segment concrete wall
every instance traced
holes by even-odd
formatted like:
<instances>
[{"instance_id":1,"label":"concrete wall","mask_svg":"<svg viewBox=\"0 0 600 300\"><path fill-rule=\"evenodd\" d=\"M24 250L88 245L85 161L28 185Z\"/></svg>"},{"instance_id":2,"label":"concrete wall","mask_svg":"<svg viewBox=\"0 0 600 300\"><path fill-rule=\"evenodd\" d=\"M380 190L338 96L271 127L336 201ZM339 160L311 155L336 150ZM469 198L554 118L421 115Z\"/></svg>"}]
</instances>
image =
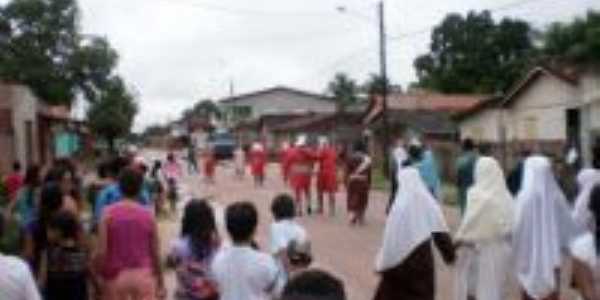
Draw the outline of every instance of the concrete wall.
<instances>
[{"instance_id":1,"label":"concrete wall","mask_svg":"<svg viewBox=\"0 0 600 300\"><path fill-rule=\"evenodd\" d=\"M230 114L234 107L251 107L251 112L248 119L257 119L266 114L275 114L298 113L312 112L331 113L335 112L335 104L315 97L282 89L276 89L271 92L248 96L247 98L237 100L230 102L219 103L219 105ZM240 120L231 120L234 122Z\"/></svg>"},{"instance_id":2,"label":"concrete wall","mask_svg":"<svg viewBox=\"0 0 600 300\"><path fill-rule=\"evenodd\" d=\"M24 165L39 163L38 127L37 120L38 100L29 88L22 86L13 86L12 104L13 110L14 147L16 159L17 159ZM27 144L27 131L28 123L30 124L31 144L28 148ZM32 153L27 153L29 149Z\"/></svg>"},{"instance_id":3,"label":"concrete wall","mask_svg":"<svg viewBox=\"0 0 600 300\"><path fill-rule=\"evenodd\" d=\"M552 76L546 75L533 82L530 86L523 91L512 100L513 104L508 107L505 114L507 128L507 138L509 141L514 140L537 140L541 141L566 140L566 110L570 108L575 108L581 106L579 90L575 87Z\"/></svg>"},{"instance_id":4,"label":"concrete wall","mask_svg":"<svg viewBox=\"0 0 600 300\"><path fill-rule=\"evenodd\" d=\"M470 138L479 142L483 142L496 143L501 141L501 132L500 130L502 122L501 117L501 109L491 108L479 112L476 114L471 116L466 119L459 122L460 134L461 139Z\"/></svg>"}]
</instances>

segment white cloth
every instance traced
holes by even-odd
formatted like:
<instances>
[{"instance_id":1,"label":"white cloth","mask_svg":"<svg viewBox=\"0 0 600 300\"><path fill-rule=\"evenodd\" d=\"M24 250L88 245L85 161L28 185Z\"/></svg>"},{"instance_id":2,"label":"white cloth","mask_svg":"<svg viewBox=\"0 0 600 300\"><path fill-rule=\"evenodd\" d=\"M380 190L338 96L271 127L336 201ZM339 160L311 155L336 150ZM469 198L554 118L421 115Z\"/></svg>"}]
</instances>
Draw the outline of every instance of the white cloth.
<instances>
[{"instance_id":1,"label":"white cloth","mask_svg":"<svg viewBox=\"0 0 600 300\"><path fill-rule=\"evenodd\" d=\"M514 200L507 187L503 171L498 163L495 159L488 157L482 157L477 160L475 168L475 178L473 186L468 190L465 214L456 235L456 239L469 242L477 242L497 240L506 236L511 232L514 215Z\"/></svg>"},{"instance_id":2,"label":"white cloth","mask_svg":"<svg viewBox=\"0 0 600 300\"><path fill-rule=\"evenodd\" d=\"M579 189L579 193L576 199L572 214L574 220L577 225L579 233L583 233L588 229L592 228L594 223L593 217L588 207L589 205L591 192L595 186L600 184L600 170L589 168L580 171L577 177L577 180Z\"/></svg>"},{"instance_id":3,"label":"white cloth","mask_svg":"<svg viewBox=\"0 0 600 300\"><path fill-rule=\"evenodd\" d=\"M307 136L305 135L300 135L299 137L298 135L296 142L295 141L295 146L305 146L307 142Z\"/></svg>"},{"instance_id":4,"label":"white cloth","mask_svg":"<svg viewBox=\"0 0 600 300\"><path fill-rule=\"evenodd\" d=\"M292 220L283 220L281 221L272 223L270 229L270 250L272 254L276 254L281 251L287 249L290 243L295 240L298 242L307 242L307 235L305 229L297 223Z\"/></svg>"},{"instance_id":5,"label":"white cloth","mask_svg":"<svg viewBox=\"0 0 600 300\"><path fill-rule=\"evenodd\" d=\"M420 175L418 170L413 167L408 167L402 169L397 172L398 190L396 194L394 203L387 219L383 237L383 243L376 260L376 271L381 272L395 267L411 254L414 249L425 241L431 238L431 234L437 232L449 232L440 206L431 194L425 185Z\"/></svg>"},{"instance_id":6,"label":"white cloth","mask_svg":"<svg viewBox=\"0 0 600 300\"><path fill-rule=\"evenodd\" d=\"M255 142L252 146L252 151L263 151L264 149L263 145L261 143Z\"/></svg>"},{"instance_id":7,"label":"white cloth","mask_svg":"<svg viewBox=\"0 0 600 300\"><path fill-rule=\"evenodd\" d=\"M400 146L399 146L395 148L393 152L393 157L394 159L398 170L402 168L404 163L408 158L408 155L404 147Z\"/></svg>"},{"instance_id":8,"label":"white cloth","mask_svg":"<svg viewBox=\"0 0 600 300\"><path fill-rule=\"evenodd\" d=\"M561 251L567 248L575 232L575 225L569 213L569 207L563 194L552 172L550 161L546 158L541 156L532 156L525 161L522 188L517 197L516 216L513 237L514 254L518 279L524 290L534 299L543 299L558 289L555 271L560 268L562 260Z\"/></svg>"},{"instance_id":9,"label":"white cloth","mask_svg":"<svg viewBox=\"0 0 600 300\"><path fill-rule=\"evenodd\" d=\"M34 280L29 268L27 264L18 258L10 256L5 256L0 253L0 299L13 300L37 300L41 299L36 283Z\"/></svg>"},{"instance_id":10,"label":"white cloth","mask_svg":"<svg viewBox=\"0 0 600 300\"><path fill-rule=\"evenodd\" d=\"M219 288L221 300L265 300L272 299L272 295L277 295L282 289L283 282L281 279L284 275L273 257L267 254L259 252L249 247L225 247L218 253L213 261L211 269Z\"/></svg>"},{"instance_id":11,"label":"white cloth","mask_svg":"<svg viewBox=\"0 0 600 300\"><path fill-rule=\"evenodd\" d=\"M475 296L476 299L495 300L500 300L507 299L506 289L509 271L511 251L510 242L506 239L500 239L477 244L473 247L461 247L457 252L458 257L456 263L455 300L466 300L469 295Z\"/></svg>"},{"instance_id":12,"label":"white cloth","mask_svg":"<svg viewBox=\"0 0 600 300\"><path fill-rule=\"evenodd\" d=\"M596 289L596 294L600 296L600 258L597 253L594 234L588 231L577 238L573 240L570 246L570 251L572 256L579 261L587 266L592 272L594 282L594 286Z\"/></svg>"}]
</instances>

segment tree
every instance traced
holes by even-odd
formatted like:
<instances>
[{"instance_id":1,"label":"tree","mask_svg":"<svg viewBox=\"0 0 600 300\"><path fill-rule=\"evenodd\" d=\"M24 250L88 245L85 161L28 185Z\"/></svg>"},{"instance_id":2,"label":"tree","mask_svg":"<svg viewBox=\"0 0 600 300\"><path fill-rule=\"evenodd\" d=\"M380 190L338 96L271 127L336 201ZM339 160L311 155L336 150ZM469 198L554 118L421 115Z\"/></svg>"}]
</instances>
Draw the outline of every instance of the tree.
<instances>
[{"instance_id":1,"label":"tree","mask_svg":"<svg viewBox=\"0 0 600 300\"><path fill-rule=\"evenodd\" d=\"M340 112L345 112L346 108L351 105L357 102L358 98L357 95L358 91L358 87L355 81L343 73L337 73L332 81L328 85L328 90L333 96L333 98L336 103L336 109Z\"/></svg>"},{"instance_id":2,"label":"tree","mask_svg":"<svg viewBox=\"0 0 600 300\"><path fill-rule=\"evenodd\" d=\"M183 118L186 119L190 117L195 117L204 119L209 120L213 117L219 119L222 117L222 113L220 109L217 104L213 101L209 99L205 99L197 102L192 108L185 110L183 114Z\"/></svg>"},{"instance_id":3,"label":"tree","mask_svg":"<svg viewBox=\"0 0 600 300\"><path fill-rule=\"evenodd\" d=\"M127 89L123 80L119 77L113 77L107 81L103 90L99 91L99 97L97 101L93 102L87 114L88 123L94 133L99 136L105 138L109 145L111 151L115 151L115 139L126 136L130 133L138 107L133 95Z\"/></svg>"},{"instance_id":4,"label":"tree","mask_svg":"<svg viewBox=\"0 0 600 300\"><path fill-rule=\"evenodd\" d=\"M81 92L87 100L96 101L99 92L107 83L117 62L118 55L104 38L86 38L81 35L79 24L80 12L75 0L13 0L3 7L0 6L0 78L25 84L33 90L40 99L52 104L69 104Z\"/></svg>"},{"instance_id":5,"label":"tree","mask_svg":"<svg viewBox=\"0 0 600 300\"><path fill-rule=\"evenodd\" d=\"M570 62L579 63L600 62L600 12L589 11L585 18L578 18L570 23L553 23L543 36L543 54L556 60L564 60Z\"/></svg>"},{"instance_id":6,"label":"tree","mask_svg":"<svg viewBox=\"0 0 600 300\"><path fill-rule=\"evenodd\" d=\"M419 87L450 93L493 93L506 90L521 74L526 67L530 59L536 53L531 37L533 31L528 23L524 21L506 18L498 22L494 21L489 11L484 11L479 13L471 11L464 17L458 14L449 14L433 31L431 38L430 52L420 56L413 62L417 72Z\"/></svg>"},{"instance_id":7,"label":"tree","mask_svg":"<svg viewBox=\"0 0 600 300\"><path fill-rule=\"evenodd\" d=\"M370 95L382 95L385 89L388 93L392 92L401 91L401 87L391 85L388 78L385 79L381 76L377 74L371 74L368 80L362 85L362 90L366 92Z\"/></svg>"}]
</instances>

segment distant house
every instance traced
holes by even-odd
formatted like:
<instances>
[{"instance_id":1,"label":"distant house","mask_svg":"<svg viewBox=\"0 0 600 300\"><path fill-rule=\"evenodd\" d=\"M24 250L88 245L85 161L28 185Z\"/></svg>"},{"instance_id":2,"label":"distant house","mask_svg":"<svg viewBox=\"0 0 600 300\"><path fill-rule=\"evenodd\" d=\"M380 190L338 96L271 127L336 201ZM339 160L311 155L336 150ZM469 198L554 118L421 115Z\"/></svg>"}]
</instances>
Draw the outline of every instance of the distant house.
<instances>
[{"instance_id":1,"label":"distant house","mask_svg":"<svg viewBox=\"0 0 600 300\"><path fill-rule=\"evenodd\" d=\"M58 157L73 155L85 146L85 140L81 138L87 131L83 123L71 120L69 108L61 106L50 106L39 100L27 86L0 82L0 152L0 171L8 171L12 162L17 161L24 165L35 164L45 164Z\"/></svg>"},{"instance_id":2,"label":"distant house","mask_svg":"<svg viewBox=\"0 0 600 300\"><path fill-rule=\"evenodd\" d=\"M239 122L255 121L266 115L284 115L295 114L318 113L333 113L335 110L335 103L327 96L291 88L285 87L276 87L239 95L220 100L218 103L225 116L226 123L231 126L236 126Z\"/></svg>"},{"instance_id":3,"label":"distant house","mask_svg":"<svg viewBox=\"0 0 600 300\"><path fill-rule=\"evenodd\" d=\"M522 148L535 144L544 150L558 156L564 154L569 147L579 147L585 161L589 162L591 146L600 135L600 72L592 69L585 70L572 68L564 68L559 70L544 66L538 66L532 70L521 80L501 99L493 99L468 112L457 117L462 138L469 137L482 141L501 145L508 156Z\"/></svg>"}]
</instances>

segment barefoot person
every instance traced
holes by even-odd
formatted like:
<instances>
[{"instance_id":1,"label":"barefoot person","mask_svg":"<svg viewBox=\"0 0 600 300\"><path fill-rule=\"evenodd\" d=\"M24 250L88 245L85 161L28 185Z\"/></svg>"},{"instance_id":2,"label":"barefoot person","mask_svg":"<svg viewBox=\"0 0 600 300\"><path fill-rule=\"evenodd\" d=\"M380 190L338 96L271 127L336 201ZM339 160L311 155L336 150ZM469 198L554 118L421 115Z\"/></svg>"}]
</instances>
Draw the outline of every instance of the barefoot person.
<instances>
[{"instance_id":1,"label":"barefoot person","mask_svg":"<svg viewBox=\"0 0 600 300\"><path fill-rule=\"evenodd\" d=\"M368 204L371 179L371 171L372 159L368 154L366 144L361 141L356 141L353 146L352 152L349 156L347 163L346 172L347 202L348 209L352 215L350 221L351 225L364 225L364 215Z\"/></svg>"},{"instance_id":2,"label":"barefoot person","mask_svg":"<svg viewBox=\"0 0 600 300\"><path fill-rule=\"evenodd\" d=\"M563 250L567 248L572 237L575 232L576 227L569 213L569 205L554 176L549 159L543 156L535 155L526 159L524 166L522 187L517 197L517 202L515 224L513 232L513 254L515 258L517 276L523 292L523 299L550 300L559 299L560 271L563 261Z\"/></svg>"},{"instance_id":3,"label":"barefoot person","mask_svg":"<svg viewBox=\"0 0 600 300\"><path fill-rule=\"evenodd\" d=\"M289 184L289 165L290 155L292 151L292 147L290 145L288 141L284 141L281 146L279 154L280 170L282 178L283 181L286 186Z\"/></svg>"},{"instance_id":4,"label":"barefoot person","mask_svg":"<svg viewBox=\"0 0 600 300\"><path fill-rule=\"evenodd\" d=\"M291 153L289 162L291 186L295 194L296 200L298 204L297 206L298 216L302 216L303 212L302 211L305 206L307 211L310 215L311 211L310 203L311 204L310 190L313 162L315 158L315 155L307 145L307 137L304 135L299 136Z\"/></svg>"},{"instance_id":5,"label":"barefoot person","mask_svg":"<svg viewBox=\"0 0 600 300\"><path fill-rule=\"evenodd\" d=\"M259 142L255 142L252 146L249 156L249 160L251 172L254 178L255 184L257 187L261 187L264 185L265 175L265 169L267 161L267 157L265 149L263 145Z\"/></svg>"},{"instance_id":6,"label":"barefoot person","mask_svg":"<svg viewBox=\"0 0 600 300\"><path fill-rule=\"evenodd\" d=\"M399 185L396 197L386 222L383 239L383 244L376 261L376 269L381 278L375 295L374 300L433 300L436 293L435 286L435 266L433 253L432 242L436 245L446 263L453 263L455 259L455 253L441 207L428 190L417 169L413 167L408 167L400 170L397 175Z\"/></svg>"},{"instance_id":7,"label":"barefoot person","mask_svg":"<svg viewBox=\"0 0 600 300\"><path fill-rule=\"evenodd\" d=\"M324 197L326 193L329 200L329 212L331 216L335 216L335 196L337 192L337 153L334 147L332 147L326 137L321 137L319 141L319 149L317 154L318 158L317 188L318 194L318 213L323 215L324 209Z\"/></svg>"}]
</instances>

